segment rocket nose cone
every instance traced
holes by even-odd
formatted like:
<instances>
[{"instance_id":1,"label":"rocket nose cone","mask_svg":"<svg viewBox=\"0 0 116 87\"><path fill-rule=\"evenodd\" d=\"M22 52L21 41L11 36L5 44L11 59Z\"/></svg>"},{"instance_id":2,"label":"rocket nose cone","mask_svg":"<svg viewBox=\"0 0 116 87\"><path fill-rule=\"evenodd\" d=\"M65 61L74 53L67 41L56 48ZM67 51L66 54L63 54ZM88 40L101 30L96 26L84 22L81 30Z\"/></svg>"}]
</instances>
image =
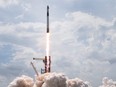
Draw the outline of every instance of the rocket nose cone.
<instances>
[{"instance_id":1,"label":"rocket nose cone","mask_svg":"<svg viewBox=\"0 0 116 87\"><path fill-rule=\"evenodd\" d=\"M49 6L47 6L47 9L49 9Z\"/></svg>"}]
</instances>

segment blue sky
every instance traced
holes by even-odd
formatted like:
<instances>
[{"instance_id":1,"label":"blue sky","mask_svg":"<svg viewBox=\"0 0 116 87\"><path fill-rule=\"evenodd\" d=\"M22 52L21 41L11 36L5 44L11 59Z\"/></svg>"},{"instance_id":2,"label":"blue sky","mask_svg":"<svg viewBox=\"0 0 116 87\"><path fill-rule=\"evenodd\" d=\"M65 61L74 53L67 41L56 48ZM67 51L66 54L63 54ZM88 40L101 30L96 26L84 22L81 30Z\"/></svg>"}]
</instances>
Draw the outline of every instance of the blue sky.
<instances>
[{"instance_id":1,"label":"blue sky","mask_svg":"<svg viewBox=\"0 0 116 87\"><path fill-rule=\"evenodd\" d=\"M93 87L98 87L101 83L102 77L108 77L116 81L116 74L115 76L116 70L115 68L116 64L116 8L116 0L60 0L62 1L56 0L0 0L0 67L0 87L6 87L14 78L23 74L28 75L34 78L34 72L30 64L33 57L45 57L45 42L46 38L45 34L46 28L46 6L49 5L50 7L50 29L51 33L50 44L50 51L52 58L52 71L57 72L63 72L71 78L77 77L90 82ZM41 62L37 62L33 61L39 71L43 65Z\"/></svg>"}]
</instances>

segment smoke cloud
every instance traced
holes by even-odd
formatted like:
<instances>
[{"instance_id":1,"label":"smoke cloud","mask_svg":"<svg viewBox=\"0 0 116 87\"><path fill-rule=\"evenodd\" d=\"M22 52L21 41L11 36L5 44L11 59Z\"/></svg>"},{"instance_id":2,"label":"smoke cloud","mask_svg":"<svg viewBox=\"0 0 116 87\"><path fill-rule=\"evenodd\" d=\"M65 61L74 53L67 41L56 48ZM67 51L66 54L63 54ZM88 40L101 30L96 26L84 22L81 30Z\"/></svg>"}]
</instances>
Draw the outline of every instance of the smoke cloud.
<instances>
[{"instance_id":1,"label":"smoke cloud","mask_svg":"<svg viewBox=\"0 0 116 87\"><path fill-rule=\"evenodd\" d=\"M78 78L70 79L68 77L61 73L44 73L46 74L42 74L40 75L35 77L35 81L32 81L34 80L30 77L23 75L20 77L18 77L11 82L8 87L92 87L90 83L86 81L84 81ZM104 77L102 81L102 85L98 87L116 87L116 81L111 80L113 79L108 79L108 77Z\"/></svg>"},{"instance_id":2,"label":"smoke cloud","mask_svg":"<svg viewBox=\"0 0 116 87\"><path fill-rule=\"evenodd\" d=\"M31 78L27 76L23 75L20 77L18 77L11 82L8 87L33 87L34 82L32 78Z\"/></svg>"},{"instance_id":3,"label":"smoke cloud","mask_svg":"<svg viewBox=\"0 0 116 87\"><path fill-rule=\"evenodd\" d=\"M58 73L52 73L47 76L45 76L43 85L41 86L44 87L66 87L66 85L67 77L64 75L60 73L56 74Z\"/></svg>"},{"instance_id":4,"label":"smoke cloud","mask_svg":"<svg viewBox=\"0 0 116 87\"><path fill-rule=\"evenodd\" d=\"M48 74L44 74L38 77L36 77L36 86L34 87L91 87L89 84L89 82L85 82L82 80L77 78L73 79L69 79L68 77L61 73L46 73Z\"/></svg>"},{"instance_id":5,"label":"smoke cloud","mask_svg":"<svg viewBox=\"0 0 116 87\"><path fill-rule=\"evenodd\" d=\"M102 83L103 85L99 87L116 87L116 81L111 80L113 79L108 79L108 77L104 77L102 81Z\"/></svg>"},{"instance_id":6,"label":"smoke cloud","mask_svg":"<svg viewBox=\"0 0 116 87\"><path fill-rule=\"evenodd\" d=\"M85 82L78 78L74 78L76 79L69 79L67 82L67 87L90 87L92 86L88 83L90 82Z\"/></svg>"},{"instance_id":7,"label":"smoke cloud","mask_svg":"<svg viewBox=\"0 0 116 87\"><path fill-rule=\"evenodd\" d=\"M86 81L85 83L83 80L77 78L73 79L69 79L68 77L61 73L46 73L35 77L35 81L34 83L33 79L27 76L24 76L24 75L20 77L18 77L11 82L8 87L92 87L88 85Z\"/></svg>"}]
</instances>

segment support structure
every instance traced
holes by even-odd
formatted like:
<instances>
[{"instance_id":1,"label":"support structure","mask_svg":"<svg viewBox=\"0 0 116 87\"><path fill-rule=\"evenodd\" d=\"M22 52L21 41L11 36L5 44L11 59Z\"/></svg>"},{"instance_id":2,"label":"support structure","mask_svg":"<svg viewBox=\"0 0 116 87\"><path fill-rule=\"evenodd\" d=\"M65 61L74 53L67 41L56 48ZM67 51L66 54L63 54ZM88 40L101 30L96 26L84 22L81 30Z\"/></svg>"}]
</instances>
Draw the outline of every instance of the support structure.
<instances>
[{"instance_id":1,"label":"support structure","mask_svg":"<svg viewBox=\"0 0 116 87\"><path fill-rule=\"evenodd\" d=\"M32 62L31 63L31 64L37 76L39 76L39 75L37 71L37 70Z\"/></svg>"}]
</instances>

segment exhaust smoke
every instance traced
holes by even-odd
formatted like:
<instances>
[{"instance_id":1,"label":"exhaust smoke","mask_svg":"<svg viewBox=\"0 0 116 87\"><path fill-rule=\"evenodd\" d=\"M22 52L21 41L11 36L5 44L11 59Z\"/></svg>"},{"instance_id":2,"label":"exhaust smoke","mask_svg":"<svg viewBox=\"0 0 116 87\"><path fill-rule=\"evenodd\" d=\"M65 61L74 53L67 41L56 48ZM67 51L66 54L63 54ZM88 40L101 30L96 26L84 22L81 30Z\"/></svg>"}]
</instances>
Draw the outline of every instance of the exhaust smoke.
<instances>
[{"instance_id":1,"label":"exhaust smoke","mask_svg":"<svg viewBox=\"0 0 116 87\"><path fill-rule=\"evenodd\" d=\"M32 78L31 78L27 76L23 75L20 77L18 77L11 82L8 87L33 87L34 82Z\"/></svg>"},{"instance_id":2,"label":"exhaust smoke","mask_svg":"<svg viewBox=\"0 0 116 87\"><path fill-rule=\"evenodd\" d=\"M92 86L88 84L89 82L84 81L78 78L72 79L70 79L65 75L61 73L44 73L46 74L42 74L40 75L35 77L35 81L33 81L33 79L27 76L22 75L21 77L18 77L11 82L8 87L90 87Z\"/></svg>"},{"instance_id":3,"label":"exhaust smoke","mask_svg":"<svg viewBox=\"0 0 116 87\"><path fill-rule=\"evenodd\" d=\"M98 87L116 87L116 81L111 80L113 79L108 79L108 77L104 77L102 81L102 85Z\"/></svg>"}]
</instances>

